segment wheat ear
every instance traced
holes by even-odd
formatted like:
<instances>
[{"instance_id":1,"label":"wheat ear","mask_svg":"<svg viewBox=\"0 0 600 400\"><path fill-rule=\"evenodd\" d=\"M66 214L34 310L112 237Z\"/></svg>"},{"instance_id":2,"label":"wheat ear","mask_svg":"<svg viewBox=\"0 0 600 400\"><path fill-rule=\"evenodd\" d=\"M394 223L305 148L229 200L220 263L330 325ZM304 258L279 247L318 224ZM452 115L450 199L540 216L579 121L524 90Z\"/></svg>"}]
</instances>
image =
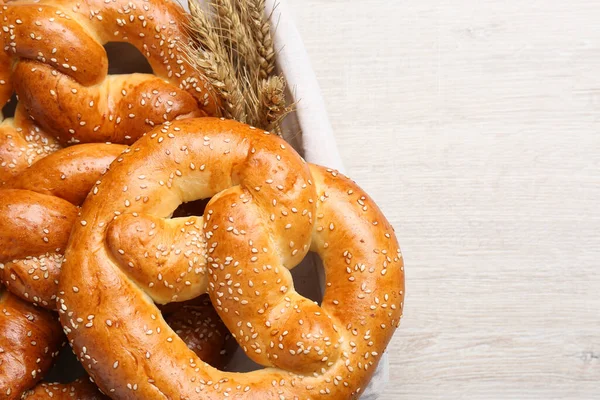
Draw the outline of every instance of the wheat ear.
<instances>
[{"instance_id":1,"label":"wheat ear","mask_svg":"<svg viewBox=\"0 0 600 400\"><path fill-rule=\"evenodd\" d=\"M259 74L259 79L267 79L273 72L275 68L275 54L273 41L271 33L271 25L268 18L265 14L265 0L246 0L248 11L247 16L247 21L258 55L258 61L260 65Z\"/></svg>"},{"instance_id":2,"label":"wheat ear","mask_svg":"<svg viewBox=\"0 0 600 400\"><path fill-rule=\"evenodd\" d=\"M208 8L203 8L198 0L189 0L191 14L189 30L196 43L181 46L192 67L203 73L214 87L220 97L224 116L279 133L281 121L289 112L293 111L294 105L287 105L285 96L286 84L283 76L273 75L275 70L275 53L271 29L270 16L265 13L265 0L208 0Z\"/></svg>"},{"instance_id":3,"label":"wheat ear","mask_svg":"<svg viewBox=\"0 0 600 400\"><path fill-rule=\"evenodd\" d=\"M191 19L189 28L198 43L185 46L184 52L189 62L195 69L202 71L219 94L223 104L225 117L236 119L242 122L247 122L247 116L244 105L244 97L242 93L241 86L229 58L227 50L223 45L218 31L214 26L214 20L203 11L197 0L190 0L189 4L191 13Z\"/></svg>"}]
</instances>

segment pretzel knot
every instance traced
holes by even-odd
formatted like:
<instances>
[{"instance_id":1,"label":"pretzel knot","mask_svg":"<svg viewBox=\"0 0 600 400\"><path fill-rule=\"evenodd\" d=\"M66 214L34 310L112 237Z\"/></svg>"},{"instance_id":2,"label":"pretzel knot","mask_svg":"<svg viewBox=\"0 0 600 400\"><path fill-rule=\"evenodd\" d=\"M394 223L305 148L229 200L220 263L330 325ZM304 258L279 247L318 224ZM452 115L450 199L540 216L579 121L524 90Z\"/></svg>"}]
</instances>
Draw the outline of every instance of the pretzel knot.
<instances>
[{"instance_id":1,"label":"pretzel knot","mask_svg":"<svg viewBox=\"0 0 600 400\"><path fill-rule=\"evenodd\" d=\"M403 262L393 230L372 200L351 181L334 171L306 163L286 143L272 135L232 121L206 118L181 121L158 128L134 144L100 181L86 201L69 244L60 283L59 312L64 329L77 352L88 346L84 366L104 392L115 398L250 398L257 399L356 398L362 392L401 318L404 293ZM207 290L219 315L249 357L268 369L240 374L221 372L198 359L167 324L154 304L193 297ZM327 284L321 306L296 293L290 271L311 249L323 260ZM203 217L169 218L181 203L211 197Z\"/></svg>"},{"instance_id":2,"label":"pretzel knot","mask_svg":"<svg viewBox=\"0 0 600 400\"><path fill-rule=\"evenodd\" d=\"M36 1L18 0L5 3L0 10L0 39L4 49L0 53L0 103L4 105L15 90L27 113L46 131L56 137L63 143L98 142L131 143L154 126L167 121L194 116L218 115L218 101L212 88L204 77L191 68L181 52L180 43L189 43L191 39L185 30L187 16L176 2L157 0L110 0L62 1L46 0ZM146 57L156 76L147 74L108 75L108 57L103 45L109 42L127 42L133 45Z\"/></svg>"},{"instance_id":3,"label":"pretzel knot","mask_svg":"<svg viewBox=\"0 0 600 400\"><path fill-rule=\"evenodd\" d=\"M110 164L126 147L112 144L84 144L60 150L40 160L16 176L8 180L0 191L0 281L14 294L37 305L55 310L57 285L65 249L80 206L93 185L108 168Z\"/></svg>"}]
</instances>

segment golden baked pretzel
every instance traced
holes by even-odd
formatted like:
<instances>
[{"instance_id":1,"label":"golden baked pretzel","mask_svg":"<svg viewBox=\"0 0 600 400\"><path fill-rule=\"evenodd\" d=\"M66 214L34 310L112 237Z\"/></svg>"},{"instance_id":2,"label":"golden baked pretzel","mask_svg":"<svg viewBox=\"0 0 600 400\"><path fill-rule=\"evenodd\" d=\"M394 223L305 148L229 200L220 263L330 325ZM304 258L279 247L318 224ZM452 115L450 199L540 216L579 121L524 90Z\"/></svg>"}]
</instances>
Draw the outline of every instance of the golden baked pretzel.
<instances>
[{"instance_id":1,"label":"golden baked pretzel","mask_svg":"<svg viewBox=\"0 0 600 400\"><path fill-rule=\"evenodd\" d=\"M40 160L16 176L8 180L0 191L0 282L4 283L9 290L20 297L40 306L51 309L56 309L56 292L63 254L80 206L94 184L107 169L111 163L127 146L107 144L82 144L58 151Z\"/></svg>"},{"instance_id":2,"label":"golden baked pretzel","mask_svg":"<svg viewBox=\"0 0 600 400\"><path fill-rule=\"evenodd\" d=\"M52 366L53 362L63 344L64 336L61 331L61 327L57 320L56 315L33 305L18 298L5 290L0 285L0 399L18 399L24 391L30 388L44 376Z\"/></svg>"},{"instance_id":3,"label":"golden baked pretzel","mask_svg":"<svg viewBox=\"0 0 600 400\"><path fill-rule=\"evenodd\" d=\"M152 127L167 121L193 116L218 115L218 101L211 86L188 63L181 53L180 45L191 40L185 29L188 17L176 1L152 0L40 0L17 0L5 2L0 11L0 38L4 51L0 51L0 104L4 104L15 90L25 109L41 127L64 143L97 142L131 143ZM109 42L127 42L133 45L146 57L155 75L143 74L107 75L108 59L103 45Z\"/></svg>"},{"instance_id":4,"label":"golden baked pretzel","mask_svg":"<svg viewBox=\"0 0 600 400\"><path fill-rule=\"evenodd\" d=\"M160 398L337 399L357 398L367 384L401 317L404 295L403 261L393 230L374 202L353 182L334 171L305 163L287 144L275 136L232 121L206 118L181 121L158 128L134 144L100 181L87 198L68 245L60 282L59 315L65 332L77 354L86 348L85 368L104 392L116 399ZM241 374L224 372L203 363L167 325L152 300L161 303L189 298L207 290L216 311L249 357L267 369ZM296 293L289 270L299 263L310 249L319 254L323 262L327 281L321 306ZM211 197L203 217L167 219L181 203Z\"/></svg>"}]
</instances>

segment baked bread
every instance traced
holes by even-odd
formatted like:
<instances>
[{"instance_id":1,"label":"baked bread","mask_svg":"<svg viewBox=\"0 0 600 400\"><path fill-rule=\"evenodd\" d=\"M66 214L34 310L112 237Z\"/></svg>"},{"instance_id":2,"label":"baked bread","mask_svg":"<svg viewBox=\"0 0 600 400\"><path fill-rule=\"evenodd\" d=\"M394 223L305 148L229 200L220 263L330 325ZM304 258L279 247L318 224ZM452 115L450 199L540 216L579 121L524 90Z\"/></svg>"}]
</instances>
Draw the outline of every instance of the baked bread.
<instances>
[{"instance_id":1,"label":"baked bread","mask_svg":"<svg viewBox=\"0 0 600 400\"><path fill-rule=\"evenodd\" d=\"M93 185L108 168L111 162L126 149L126 146L106 144L83 144L60 150L42 159L9 180L0 188L0 281L12 292L18 296L37 305L50 309L56 309L56 293L59 275L64 253L71 230L75 222L78 210Z\"/></svg>"},{"instance_id":2,"label":"baked bread","mask_svg":"<svg viewBox=\"0 0 600 400\"><path fill-rule=\"evenodd\" d=\"M22 106L41 128L64 144L91 142L131 143L154 126L164 122L194 116L218 115L219 102L213 90L204 77L191 67L179 48L191 40L185 28L188 18L177 2L157 0L82 0L17 0L4 3L0 11L0 41L4 44L0 55L0 102L3 106L15 90ZM109 42L127 42L136 47L149 62L155 74L107 75L108 59L103 45Z\"/></svg>"},{"instance_id":3,"label":"baked bread","mask_svg":"<svg viewBox=\"0 0 600 400\"><path fill-rule=\"evenodd\" d=\"M64 336L55 314L37 307L5 291L0 285L0 399L19 399L24 391L35 385L50 369L64 342Z\"/></svg>"},{"instance_id":4,"label":"baked bread","mask_svg":"<svg viewBox=\"0 0 600 400\"><path fill-rule=\"evenodd\" d=\"M376 205L357 185L337 172L305 163L290 146L275 136L233 121L204 118L179 121L156 129L133 145L99 182L85 202L68 245L59 287L59 315L65 332L83 364L100 388L112 398L220 398L285 399L306 398L348 399L360 396L401 319L404 296L404 281L402 257L393 230ZM247 355L267 369L241 374L223 372L201 361L165 322L155 304L195 297L207 291L217 312ZM295 290L289 270L298 264L310 250L316 252L325 264L326 288L321 306L299 295ZM203 217L168 218L181 203L211 197Z\"/></svg>"}]
</instances>

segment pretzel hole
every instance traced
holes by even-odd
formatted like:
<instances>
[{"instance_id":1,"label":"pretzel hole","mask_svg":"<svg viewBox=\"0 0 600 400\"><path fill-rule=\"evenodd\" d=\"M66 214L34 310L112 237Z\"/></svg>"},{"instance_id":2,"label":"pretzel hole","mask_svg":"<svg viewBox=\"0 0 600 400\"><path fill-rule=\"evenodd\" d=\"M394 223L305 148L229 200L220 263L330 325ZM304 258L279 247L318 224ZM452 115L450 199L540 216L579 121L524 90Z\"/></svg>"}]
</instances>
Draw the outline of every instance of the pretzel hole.
<instances>
[{"instance_id":1,"label":"pretzel hole","mask_svg":"<svg viewBox=\"0 0 600 400\"><path fill-rule=\"evenodd\" d=\"M315 302L320 305L323 297L322 288L322 283L324 278L323 267L320 257L315 253L309 252L300 264L291 270L295 290L302 296Z\"/></svg>"},{"instance_id":2,"label":"pretzel hole","mask_svg":"<svg viewBox=\"0 0 600 400\"><path fill-rule=\"evenodd\" d=\"M202 199L193 201L186 203L182 203L173 213L172 218L176 218L194 216L203 216L205 209L207 205L210 200L210 198L206 199Z\"/></svg>"},{"instance_id":3,"label":"pretzel hole","mask_svg":"<svg viewBox=\"0 0 600 400\"><path fill-rule=\"evenodd\" d=\"M13 94L9 100L4 106L2 109L2 114L4 118L5 119L14 117L17 104L18 101L15 93L13 93Z\"/></svg>"},{"instance_id":4,"label":"pretzel hole","mask_svg":"<svg viewBox=\"0 0 600 400\"><path fill-rule=\"evenodd\" d=\"M108 61L108 73L115 75L119 74L142 73L147 73L152 74L153 72L152 68L147 60L137 48L128 42L110 42L104 45L104 47L107 53Z\"/></svg>"},{"instance_id":5,"label":"pretzel hole","mask_svg":"<svg viewBox=\"0 0 600 400\"><path fill-rule=\"evenodd\" d=\"M62 349L53 367L42 381L47 382L51 382L68 383L73 381L86 375L82 365L77 360L70 345L65 345Z\"/></svg>"}]
</instances>

